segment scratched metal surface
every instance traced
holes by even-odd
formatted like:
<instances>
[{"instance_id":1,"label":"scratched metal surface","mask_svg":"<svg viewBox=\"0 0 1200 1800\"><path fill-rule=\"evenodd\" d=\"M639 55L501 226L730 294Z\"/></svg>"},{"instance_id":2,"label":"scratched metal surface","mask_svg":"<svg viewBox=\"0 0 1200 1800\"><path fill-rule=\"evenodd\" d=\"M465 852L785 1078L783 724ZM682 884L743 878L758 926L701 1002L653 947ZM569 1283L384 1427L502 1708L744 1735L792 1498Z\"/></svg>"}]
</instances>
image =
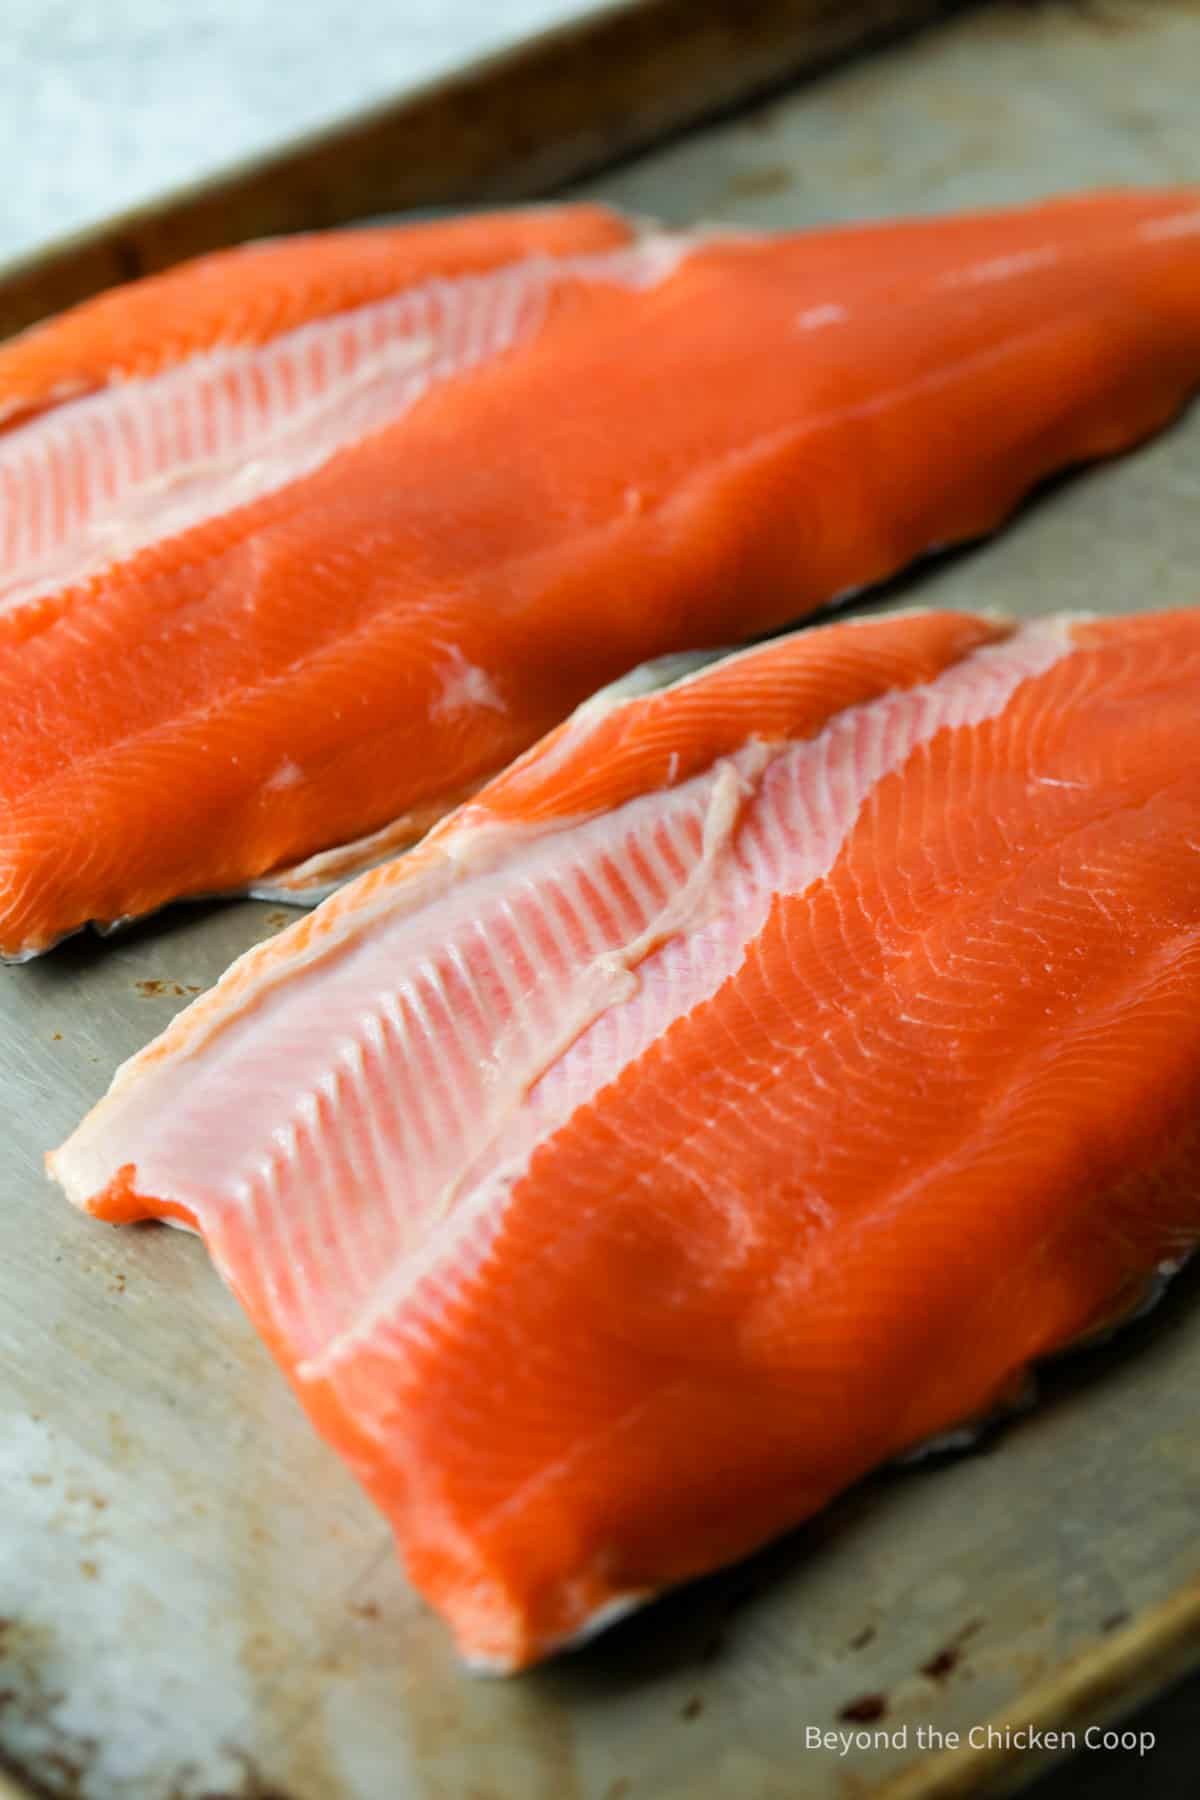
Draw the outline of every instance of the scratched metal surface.
<instances>
[{"instance_id":1,"label":"scratched metal surface","mask_svg":"<svg viewBox=\"0 0 1200 1800\"><path fill-rule=\"evenodd\" d=\"M264 905L180 909L123 941L72 944L36 965L0 972L0 1763L78 1800L251 1800L651 1800L876 1795L901 1778L906 1794L934 1794L940 1769L915 1750L917 1725L962 1731L1012 1706L1200 1581L1199 1279L1185 1278L1155 1317L1110 1350L1056 1365L1041 1405L966 1460L883 1474L751 1564L670 1598L572 1659L508 1684L467 1680L455 1665L441 1628L408 1593L376 1515L315 1438L195 1240L153 1227L115 1232L72 1215L40 1177L40 1158L105 1086L116 1063L160 1029L187 997L286 916ZM1108 180L1200 180L1195 111L1200 11L1188 4L1025 5L982 14L620 170L589 190L672 218L731 217L765 225L1013 198ZM1065 606L1112 610L1192 602L1200 593L1200 411L1139 455L1056 486L993 544L926 570L891 598L1038 612ZM864 1698L909 1744L850 1754L806 1748L806 1733Z\"/></svg>"}]
</instances>

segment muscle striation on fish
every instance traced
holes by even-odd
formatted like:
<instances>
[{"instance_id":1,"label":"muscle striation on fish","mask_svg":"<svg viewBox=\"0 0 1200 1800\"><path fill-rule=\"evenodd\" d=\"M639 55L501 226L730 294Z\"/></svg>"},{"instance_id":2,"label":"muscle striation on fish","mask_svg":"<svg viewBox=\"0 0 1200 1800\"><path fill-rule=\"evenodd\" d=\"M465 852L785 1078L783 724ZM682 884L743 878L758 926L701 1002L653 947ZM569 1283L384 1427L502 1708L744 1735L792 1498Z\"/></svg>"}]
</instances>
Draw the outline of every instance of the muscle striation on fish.
<instances>
[{"instance_id":1,"label":"muscle striation on fish","mask_svg":"<svg viewBox=\"0 0 1200 1800\"><path fill-rule=\"evenodd\" d=\"M514 1670L572 1641L654 1592L740 1555L800 1521L873 1466L982 1418L1016 1394L1031 1363L1103 1327L1200 1236L1200 789L1188 747L1200 733L1200 611L1104 621L1059 616L1024 624L932 611L823 626L733 655L656 692L588 704L400 859L367 873L240 962L132 1062L49 1165L73 1202L107 1221L162 1217L198 1230L309 1411L390 1520L410 1574L477 1665Z\"/></svg>"},{"instance_id":2,"label":"muscle striation on fish","mask_svg":"<svg viewBox=\"0 0 1200 1800\"><path fill-rule=\"evenodd\" d=\"M247 890L302 902L411 843L598 688L649 658L756 637L889 575L929 549L992 530L1044 475L1131 444L1166 421L1200 380L1200 205L1194 192L1129 192L1069 198L1018 211L775 236L638 229L601 207L572 206L279 242L219 255L104 296L0 349L0 952L20 960L83 926L137 917L175 897Z\"/></svg>"}]
</instances>

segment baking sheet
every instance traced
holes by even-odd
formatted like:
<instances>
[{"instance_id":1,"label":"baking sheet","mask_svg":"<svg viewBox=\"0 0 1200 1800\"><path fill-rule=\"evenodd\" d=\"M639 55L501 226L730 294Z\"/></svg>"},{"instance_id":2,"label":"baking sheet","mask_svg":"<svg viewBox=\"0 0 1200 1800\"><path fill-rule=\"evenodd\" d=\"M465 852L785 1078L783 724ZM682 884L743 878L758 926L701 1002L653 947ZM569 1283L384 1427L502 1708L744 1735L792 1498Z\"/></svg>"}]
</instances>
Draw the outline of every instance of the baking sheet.
<instances>
[{"instance_id":1,"label":"baking sheet","mask_svg":"<svg viewBox=\"0 0 1200 1800\"><path fill-rule=\"evenodd\" d=\"M92 1800L410 1800L783 1800L972 1794L1028 1776L1039 1760L1011 1744L930 1756L917 1747L917 1727L966 1734L981 1721L1038 1719L1079 1729L1200 1653L1200 1446L1193 1401L1200 1378L1200 1275L1186 1274L1161 1308L1115 1348L1054 1365L1041 1404L967 1459L882 1474L754 1561L672 1596L576 1656L508 1684L463 1677L439 1625L406 1589L377 1516L319 1442L193 1239L150 1226L115 1232L72 1215L40 1175L40 1158L106 1085L113 1069L243 949L287 921L282 908L242 904L177 909L123 940L73 942L43 962L0 973L0 1494L0 1759L49 1791ZM988 9L615 172L587 190L674 219L723 217L767 225L1016 199L1058 186L1200 179L1195 93L1200 11L1190 3L1048 4ZM1118 610L1193 603L1200 594L1200 410L1138 455L1054 485L1000 538L895 585L885 603ZM808 1732L861 1728L848 1709L908 1740L843 1754L809 1746Z\"/></svg>"}]
</instances>

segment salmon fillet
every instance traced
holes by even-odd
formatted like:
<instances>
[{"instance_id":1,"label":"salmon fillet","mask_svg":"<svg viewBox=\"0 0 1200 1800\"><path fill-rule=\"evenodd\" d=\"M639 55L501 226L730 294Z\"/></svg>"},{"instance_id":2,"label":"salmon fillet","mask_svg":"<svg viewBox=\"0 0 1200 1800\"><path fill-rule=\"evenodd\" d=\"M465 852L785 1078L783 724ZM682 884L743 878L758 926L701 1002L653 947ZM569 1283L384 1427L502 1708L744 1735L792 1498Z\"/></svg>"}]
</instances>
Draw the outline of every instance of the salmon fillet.
<instances>
[{"instance_id":1,"label":"salmon fillet","mask_svg":"<svg viewBox=\"0 0 1200 1800\"><path fill-rule=\"evenodd\" d=\"M0 954L20 959L85 924L144 914L176 896L242 890L304 898L411 842L599 687L649 657L752 638L893 572L930 548L986 532L1052 469L1120 449L1164 423L1200 379L1200 204L1194 194L1133 192L1060 201L1017 212L769 238L708 233L638 235L602 209L572 208L235 251L94 302L0 351L0 495Z\"/></svg>"},{"instance_id":2,"label":"salmon fillet","mask_svg":"<svg viewBox=\"0 0 1200 1800\"><path fill-rule=\"evenodd\" d=\"M482 274L533 256L576 255L626 244L632 235L629 225L606 207L575 204L404 225L310 233L252 243L198 257L168 271L125 284L24 332L0 348L0 423L7 424L123 382L143 380L213 351L260 347L313 321L324 321L427 282Z\"/></svg>"},{"instance_id":3,"label":"salmon fillet","mask_svg":"<svg viewBox=\"0 0 1200 1800\"><path fill-rule=\"evenodd\" d=\"M648 697L590 703L402 858L366 874L241 961L134 1060L49 1165L73 1202L106 1221L164 1218L197 1230L323 1433L389 1518L413 1582L446 1617L471 1662L510 1671L577 1639L662 1588L741 1555L810 1514L876 1464L995 1408L1035 1360L1092 1332L1191 1247L1200 1231L1200 790L1188 746L1199 731L1200 611L1110 620L1060 617L1022 624L937 611L826 626L745 651Z\"/></svg>"}]
</instances>

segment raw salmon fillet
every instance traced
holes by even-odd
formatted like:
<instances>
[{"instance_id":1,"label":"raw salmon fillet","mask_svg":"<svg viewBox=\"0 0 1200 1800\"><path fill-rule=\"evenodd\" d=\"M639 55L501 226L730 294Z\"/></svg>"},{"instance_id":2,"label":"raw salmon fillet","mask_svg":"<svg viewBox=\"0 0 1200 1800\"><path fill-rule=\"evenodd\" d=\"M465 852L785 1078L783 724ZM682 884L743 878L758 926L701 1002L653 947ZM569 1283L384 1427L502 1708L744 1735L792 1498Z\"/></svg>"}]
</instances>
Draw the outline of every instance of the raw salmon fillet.
<instances>
[{"instance_id":1,"label":"raw salmon fillet","mask_svg":"<svg viewBox=\"0 0 1200 1800\"><path fill-rule=\"evenodd\" d=\"M85 924L137 916L179 896L246 889L300 900L408 844L603 684L650 657L749 639L898 569L925 550L993 528L1037 480L1060 466L1120 449L1165 422L1200 378L1200 204L1195 194L1132 192L1064 200L1017 212L784 236L634 232L603 208L570 208L278 243L231 253L114 293L0 350L0 653L0 954L24 958Z\"/></svg>"},{"instance_id":2,"label":"raw salmon fillet","mask_svg":"<svg viewBox=\"0 0 1200 1800\"><path fill-rule=\"evenodd\" d=\"M957 613L909 614L818 628L736 655L649 697L590 703L403 858L366 874L239 963L131 1063L49 1166L74 1203L111 1222L163 1217L196 1229L293 1383L314 1424L340 1451L391 1522L410 1573L475 1664L511 1671L587 1633L657 1590L738 1556L804 1518L874 1465L995 1408L1032 1362L1115 1316L1200 1234L1200 611L1104 621L1062 617L1017 626Z\"/></svg>"}]
</instances>

